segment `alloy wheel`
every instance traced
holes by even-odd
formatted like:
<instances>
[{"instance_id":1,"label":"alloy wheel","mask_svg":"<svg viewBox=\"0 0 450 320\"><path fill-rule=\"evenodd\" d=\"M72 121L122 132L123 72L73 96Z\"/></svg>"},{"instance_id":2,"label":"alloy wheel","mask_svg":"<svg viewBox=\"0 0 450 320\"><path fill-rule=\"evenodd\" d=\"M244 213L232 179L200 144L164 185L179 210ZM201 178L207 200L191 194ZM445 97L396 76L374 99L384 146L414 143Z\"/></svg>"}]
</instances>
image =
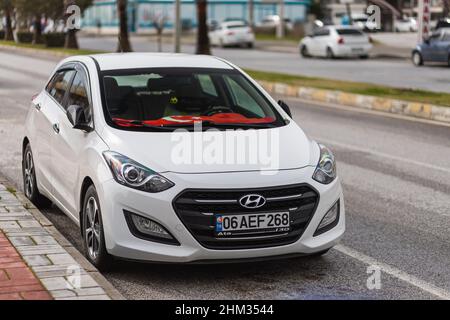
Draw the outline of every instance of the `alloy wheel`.
<instances>
[{"instance_id":1,"label":"alloy wheel","mask_svg":"<svg viewBox=\"0 0 450 320\"><path fill-rule=\"evenodd\" d=\"M100 249L100 228L99 211L97 202L94 197L90 197L86 204L85 211L86 217L87 217L86 221L85 232L85 240L88 253L90 257L94 260L98 257Z\"/></svg>"},{"instance_id":2,"label":"alloy wheel","mask_svg":"<svg viewBox=\"0 0 450 320\"><path fill-rule=\"evenodd\" d=\"M34 164L31 152L32 151L28 151L25 156L24 163L24 184L25 194L27 198L32 198L33 194L34 186Z\"/></svg>"}]
</instances>

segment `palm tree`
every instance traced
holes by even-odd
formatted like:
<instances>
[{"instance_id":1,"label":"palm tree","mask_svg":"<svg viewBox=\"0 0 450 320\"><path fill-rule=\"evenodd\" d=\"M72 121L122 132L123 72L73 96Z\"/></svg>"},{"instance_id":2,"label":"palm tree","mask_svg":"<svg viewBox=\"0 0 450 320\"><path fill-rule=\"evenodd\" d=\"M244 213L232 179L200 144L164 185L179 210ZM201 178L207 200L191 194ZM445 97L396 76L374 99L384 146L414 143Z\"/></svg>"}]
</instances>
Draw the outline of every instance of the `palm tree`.
<instances>
[{"instance_id":1,"label":"palm tree","mask_svg":"<svg viewBox=\"0 0 450 320\"><path fill-rule=\"evenodd\" d=\"M5 36L4 40L9 41L13 41L14 39L13 31L12 26L12 21L11 14L13 9L11 0L0 0L0 10L2 10L4 14L6 24L5 25Z\"/></svg>"},{"instance_id":2,"label":"palm tree","mask_svg":"<svg viewBox=\"0 0 450 320\"><path fill-rule=\"evenodd\" d=\"M209 42L207 22L207 0L197 0L197 16L198 24L197 39L197 43L196 54L204 54L209 55L211 54Z\"/></svg>"},{"instance_id":3,"label":"palm tree","mask_svg":"<svg viewBox=\"0 0 450 320\"><path fill-rule=\"evenodd\" d=\"M120 52L131 52L132 48L129 39L128 27L127 16L127 0L117 0L117 7L119 18L119 29L120 27L119 34L119 39L117 51Z\"/></svg>"}]
</instances>

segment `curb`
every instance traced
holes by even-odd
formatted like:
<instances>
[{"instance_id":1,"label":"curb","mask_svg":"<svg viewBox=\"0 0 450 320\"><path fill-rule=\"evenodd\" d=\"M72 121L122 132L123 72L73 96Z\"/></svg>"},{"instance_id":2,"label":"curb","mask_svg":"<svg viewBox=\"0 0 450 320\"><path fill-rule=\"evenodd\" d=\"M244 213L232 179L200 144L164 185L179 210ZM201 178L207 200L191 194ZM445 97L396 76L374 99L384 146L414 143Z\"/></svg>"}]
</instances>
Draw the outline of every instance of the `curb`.
<instances>
[{"instance_id":1,"label":"curb","mask_svg":"<svg viewBox=\"0 0 450 320\"><path fill-rule=\"evenodd\" d=\"M43 285L55 300L125 300L121 293L86 259L20 191L13 193L6 191L10 188L13 188L11 183L4 178L0 176L0 192L6 192L10 195L6 203L15 209L3 214L13 216L27 216L33 227L3 228L3 232L11 242ZM68 281L68 269L74 266L79 269L81 288L70 288L70 281ZM45 238L46 242L28 245L25 241L37 236ZM10 217L12 221L19 218ZM18 241L23 243L18 245Z\"/></svg>"},{"instance_id":2,"label":"curb","mask_svg":"<svg viewBox=\"0 0 450 320\"><path fill-rule=\"evenodd\" d=\"M437 121L446 123L450 123L450 107L446 107L423 103L413 102L355 94L338 91L325 90L285 84L276 82L262 81L257 80L265 90L272 94L300 98L313 101L340 104L338 105L349 106L363 109L383 112L423 119Z\"/></svg>"}]
</instances>

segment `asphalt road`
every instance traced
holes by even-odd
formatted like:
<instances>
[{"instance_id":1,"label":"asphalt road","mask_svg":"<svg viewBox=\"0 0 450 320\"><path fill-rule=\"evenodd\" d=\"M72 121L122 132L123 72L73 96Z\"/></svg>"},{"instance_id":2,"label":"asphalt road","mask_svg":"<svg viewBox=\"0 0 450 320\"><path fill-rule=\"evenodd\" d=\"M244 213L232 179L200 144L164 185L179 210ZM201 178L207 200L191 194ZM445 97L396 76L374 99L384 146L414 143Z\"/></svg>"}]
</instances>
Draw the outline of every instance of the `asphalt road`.
<instances>
[{"instance_id":1,"label":"asphalt road","mask_svg":"<svg viewBox=\"0 0 450 320\"><path fill-rule=\"evenodd\" d=\"M289 74L349 81L364 82L402 88L422 89L439 92L450 92L450 75L449 68L444 65L429 65L422 67L415 67L409 60L385 59L370 59L366 60L352 59L341 59L333 60L302 58L296 53L271 52L253 49L227 48L223 49L213 48L213 54L224 58L242 67L250 69L285 73ZM87 49L93 49L107 51L115 51L117 47L117 39L113 37L85 37L80 39L80 46ZM132 37L132 43L134 51L157 51L155 41L144 37ZM182 52L193 53L195 49L192 45L183 45ZM172 44L163 44L163 51L172 52L173 48Z\"/></svg>"},{"instance_id":2,"label":"asphalt road","mask_svg":"<svg viewBox=\"0 0 450 320\"><path fill-rule=\"evenodd\" d=\"M339 175L342 179L346 200L348 230L341 244L321 258L307 258L251 264L219 265L162 265L119 262L113 271L104 274L122 294L131 299L241 299L264 298L287 299L421 299L450 298L450 127L440 126L348 110L333 109L296 100L288 100L295 118L310 136L330 146L337 154ZM42 88L55 62L0 52L0 172L21 188L20 151L24 122L31 96ZM43 212L78 249L81 245L77 227L56 208ZM368 272L374 267L381 271L381 288L369 290L367 286Z\"/></svg>"}]
</instances>

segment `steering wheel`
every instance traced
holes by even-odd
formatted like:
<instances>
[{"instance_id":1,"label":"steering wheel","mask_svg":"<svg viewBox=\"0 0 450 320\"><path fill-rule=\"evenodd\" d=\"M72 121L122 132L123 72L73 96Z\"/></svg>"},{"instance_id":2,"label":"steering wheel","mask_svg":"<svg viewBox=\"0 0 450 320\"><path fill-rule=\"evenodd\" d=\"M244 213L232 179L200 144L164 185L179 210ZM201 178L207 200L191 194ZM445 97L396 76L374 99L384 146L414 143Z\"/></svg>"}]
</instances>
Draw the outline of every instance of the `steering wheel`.
<instances>
[{"instance_id":1,"label":"steering wheel","mask_svg":"<svg viewBox=\"0 0 450 320\"><path fill-rule=\"evenodd\" d=\"M206 110L203 114L203 116L212 116L216 114L225 113L234 113L234 112L231 108L224 106L212 106Z\"/></svg>"}]
</instances>

